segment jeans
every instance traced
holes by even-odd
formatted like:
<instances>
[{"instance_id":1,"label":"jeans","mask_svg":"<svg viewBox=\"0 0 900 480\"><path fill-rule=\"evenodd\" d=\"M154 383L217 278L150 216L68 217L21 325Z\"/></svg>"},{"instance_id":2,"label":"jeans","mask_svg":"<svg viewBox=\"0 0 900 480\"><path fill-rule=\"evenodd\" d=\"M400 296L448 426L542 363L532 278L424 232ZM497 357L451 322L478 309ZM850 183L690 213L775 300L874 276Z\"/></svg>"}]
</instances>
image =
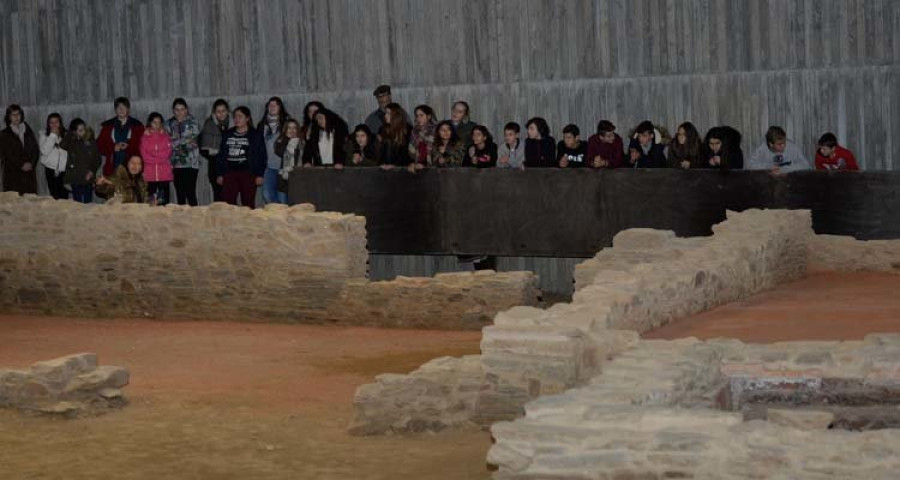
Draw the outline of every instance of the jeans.
<instances>
[{"instance_id":1,"label":"jeans","mask_svg":"<svg viewBox=\"0 0 900 480\"><path fill-rule=\"evenodd\" d=\"M263 187L263 197L266 204L272 203L283 204L287 204L287 194L284 192L279 192L277 189L279 173L278 169L267 168L265 172Z\"/></svg>"},{"instance_id":2,"label":"jeans","mask_svg":"<svg viewBox=\"0 0 900 480\"><path fill-rule=\"evenodd\" d=\"M89 185L71 185L72 193L73 200L85 204L89 204L93 202L93 185L87 184Z\"/></svg>"}]
</instances>

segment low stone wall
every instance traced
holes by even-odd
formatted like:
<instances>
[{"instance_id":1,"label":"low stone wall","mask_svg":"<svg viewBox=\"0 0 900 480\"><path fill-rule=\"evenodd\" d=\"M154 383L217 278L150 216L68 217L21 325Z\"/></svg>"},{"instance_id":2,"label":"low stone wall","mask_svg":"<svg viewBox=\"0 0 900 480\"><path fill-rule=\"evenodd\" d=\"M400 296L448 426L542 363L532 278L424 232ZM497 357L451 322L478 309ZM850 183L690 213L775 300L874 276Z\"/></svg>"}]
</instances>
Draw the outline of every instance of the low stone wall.
<instances>
[{"instance_id":1,"label":"low stone wall","mask_svg":"<svg viewBox=\"0 0 900 480\"><path fill-rule=\"evenodd\" d=\"M97 355L92 353L83 353L35 363L26 371L0 369L0 407L7 407L29 412L56 414L72 417L87 414L101 413L109 409L123 406L125 402L121 389L129 383L130 374L126 368L111 366L98 366Z\"/></svg>"},{"instance_id":2,"label":"low stone wall","mask_svg":"<svg viewBox=\"0 0 900 480\"><path fill-rule=\"evenodd\" d=\"M442 329L480 329L490 323L497 312L519 305L536 305L540 298L536 276L530 272L510 272L498 273L491 270L472 272L446 273L427 278L400 277L391 281L370 282L363 280L350 280L341 295L333 316L352 323L386 327Z\"/></svg>"},{"instance_id":3,"label":"low stone wall","mask_svg":"<svg viewBox=\"0 0 900 480\"><path fill-rule=\"evenodd\" d=\"M479 329L499 311L518 304L534 305L540 300L535 276L529 272L452 274L423 279L402 278L386 282L368 282L365 219L357 216L315 211L312 205L269 205L264 209L252 210L219 203L206 207L126 205L91 205L0 192L0 310L11 313L75 316L194 318L224 320L256 320L420 328Z\"/></svg>"},{"instance_id":4,"label":"low stone wall","mask_svg":"<svg viewBox=\"0 0 900 480\"><path fill-rule=\"evenodd\" d=\"M859 432L829 429L839 405L826 402L818 405L802 392L804 385L827 394L829 384L839 390L834 397L871 394L866 392L897 392L900 387L900 335L871 335L861 342L793 342L768 345L749 345L733 340L702 342L692 339L673 341L643 341L607 364L603 373L584 386L558 395L544 397L527 404L525 418L492 426L495 441L487 460L498 467L495 480L599 478L710 478L733 479L759 478L836 479L854 478L893 479L900 464L900 431L891 429ZM777 391L779 396L797 395L806 405L802 410L769 408L767 421L749 418L753 411L726 411L724 398L739 385L745 387L789 383L789 388Z\"/></svg>"},{"instance_id":5,"label":"low stone wall","mask_svg":"<svg viewBox=\"0 0 900 480\"><path fill-rule=\"evenodd\" d=\"M493 325L485 328L482 343L482 364L489 385L482 394L486 405L504 405L493 412L479 412L487 420L509 419L521 414L522 400L560 392L581 384L598 374L607 359L633 345L638 334L679 318L746 297L803 275L806 270L806 243L812 232L809 213L805 211L769 211L751 210L740 213L730 212L726 221L713 227L714 236L678 239L671 233L644 229L624 231L617 235L613 246L577 268L580 284L571 304L558 304L547 310L520 308L499 313Z\"/></svg>"},{"instance_id":6,"label":"low stone wall","mask_svg":"<svg viewBox=\"0 0 900 480\"><path fill-rule=\"evenodd\" d=\"M313 212L311 206L272 208L253 210L221 204L197 208L173 206L159 208L142 205L83 205L70 201L55 201L42 197L17 197L13 192L0 194L0 308L7 312L83 316L147 316L239 320L259 318L309 322L327 322L327 314L349 279L366 277L365 220L351 215Z\"/></svg>"},{"instance_id":7,"label":"low stone wall","mask_svg":"<svg viewBox=\"0 0 900 480\"><path fill-rule=\"evenodd\" d=\"M809 243L809 271L873 271L900 274L900 240L875 240L865 241L857 240L851 237L828 235L815 235Z\"/></svg>"},{"instance_id":8,"label":"low stone wall","mask_svg":"<svg viewBox=\"0 0 900 480\"><path fill-rule=\"evenodd\" d=\"M546 310L530 307L517 307L498 313L492 325L484 328L481 361L482 387L468 414L470 421L484 425L520 416L525 403L540 396L556 394L584 383L599 373L607 359L635 345L640 333L675 319L748 296L804 274L806 270L806 244L812 233L809 211L766 211L752 210L737 214L730 211L726 221L715 226L713 237L678 239L670 232L642 229L623 231L615 238L614 245L576 268L578 288L571 303L557 304ZM384 423L371 413L385 414L384 407L370 408L372 390L361 386L357 400L356 430L374 434ZM407 399L393 404L406 407L415 402L419 389L397 387L404 382L391 376L389 389L392 397Z\"/></svg>"}]
</instances>

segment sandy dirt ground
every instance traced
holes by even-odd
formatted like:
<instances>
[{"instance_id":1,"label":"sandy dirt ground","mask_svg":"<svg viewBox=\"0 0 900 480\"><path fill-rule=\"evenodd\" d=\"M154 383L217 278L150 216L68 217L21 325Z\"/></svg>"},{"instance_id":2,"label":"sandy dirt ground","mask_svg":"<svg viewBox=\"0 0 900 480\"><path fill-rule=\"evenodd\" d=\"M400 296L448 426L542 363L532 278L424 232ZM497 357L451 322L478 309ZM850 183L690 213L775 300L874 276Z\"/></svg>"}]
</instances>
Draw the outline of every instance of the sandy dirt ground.
<instances>
[{"instance_id":1,"label":"sandy dirt ground","mask_svg":"<svg viewBox=\"0 0 900 480\"><path fill-rule=\"evenodd\" d=\"M344 432L352 416L351 398L356 387L385 372L407 373L433 357L477 353L481 332L436 332L208 322L167 322L144 320L96 320L0 316L0 366L25 367L35 361L83 351L97 352L101 363L129 367L133 382L124 390L131 403L125 409L95 418L70 420L29 417L10 411L0 411L0 479L438 479L485 479L491 476L484 462L491 435L478 430L404 436L352 437Z\"/></svg>"},{"instance_id":2,"label":"sandy dirt ground","mask_svg":"<svg viewBox=\"0 0 900 480\"><path fill-rule=\"evenodd\" d=\"M811 340L846 340L861 339L869 333L884 332L900 332L900 275L873 273L825 273L812 275L742 301L733 303L669 324L646 334L644 338L670 339L694 336L703 339L722 337L736 338L748 342L764 343L782 341Z\"/></svg>"},{"instance_id":3,"label":"sandy dirt ground","mask_svg":"<svg viewBox=\"0 0 900 480\"><path fill-rule=\"evenodd\" d=\"M352 415L351 398L356 387L385 372L407 373L433 357L477 353L481 332L442 332L211 322L171 322L151 320L105 320L0 316L0 366L25 367L36 361L84 351L98 352L102 364L127 366L132 372L132 384L124 390L131 404L121 411L90 419L67 420L25 416L11 411L0 411L0 480L40 479L489 479L485 456L490 444L490 434L479 430L360 438L344 433ZM711 337L725 336L756 342L809 339L858 339L872 332L900 332L900 275L865 274L819 274L742 301L668 325L647 334L646 338Z\"/></svg>"}]
</instances>

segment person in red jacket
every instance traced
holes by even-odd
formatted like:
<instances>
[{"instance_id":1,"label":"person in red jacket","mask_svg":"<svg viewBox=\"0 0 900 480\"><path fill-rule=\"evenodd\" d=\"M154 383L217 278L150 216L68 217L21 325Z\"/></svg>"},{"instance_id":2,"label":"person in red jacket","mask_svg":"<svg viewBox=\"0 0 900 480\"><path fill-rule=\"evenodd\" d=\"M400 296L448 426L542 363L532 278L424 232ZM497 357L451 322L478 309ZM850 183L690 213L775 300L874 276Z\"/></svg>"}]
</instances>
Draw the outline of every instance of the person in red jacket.
<instances>
[{"instance_id":1,"label":"person in red jacket","mask_svg":"<svg viewBox=\"0 0 900 480\"><path fill-rule=\"evenodd\" d=\"M101 131L97 139L97 146L100 153L104 158L103 175L109 177L113 175L117 167L124 164L131 156L140 154L140 142L144 132L144 126L140 121L130 116L130 100L125 97L118 97L114 103L116 117L101 123Z\"/></svg>"},{"instance_id":2,"label":"person in red jacket","mask_svg":"<svg viewBox=\"0 0 900 480\"><path fill-rule=\"evenodd\" d=\"M815 166L817 170L840 170L855 171L859 169L856 159L851 151L839 145L835 135L829 132L822 135L817 144L817 149L815 161Z\"/></svg>"}]
</instances>

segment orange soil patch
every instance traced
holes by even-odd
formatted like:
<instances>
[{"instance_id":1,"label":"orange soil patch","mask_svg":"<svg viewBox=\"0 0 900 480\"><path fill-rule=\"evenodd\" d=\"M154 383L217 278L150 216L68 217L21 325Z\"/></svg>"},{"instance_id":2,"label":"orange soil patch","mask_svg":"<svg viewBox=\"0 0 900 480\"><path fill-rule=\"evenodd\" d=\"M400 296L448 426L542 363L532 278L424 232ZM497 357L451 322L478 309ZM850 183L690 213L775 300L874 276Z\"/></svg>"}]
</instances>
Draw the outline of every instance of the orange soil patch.
<instances>
[{"instance_id":1,"label":"orange soil patch","mask_svg":"<svg viewBox=\"0 0 900 480\"><path fill-rule=\"evenodd\" d=\"M62 420L26 416L10 411L0 411L0 478L109 478L132 479L186 478L245 479L385 479L408 478L463 479L489 478L484 459L491 440L488 433L475 430L420 435L361 438L347 435L345 429L352 417L352 395L358 385L373 381L374 375L386 372L406 373L434 357L479 353L480 332L421 331L213 322L172 322L141 320L109 320L0 316L0 366L20 368L36 361L84 351L97 352L102 364L128 366L133 381L125 390L131 404L123 410L92 419Z\"/></svg>"},{"instance_id":2,"label":"orange soil patch","mask_svg":"<svg viewBox=\"0 0 900 480\"><path fill-rule=\"evenodd\" d=\"M861 339L869 333L900 332L900 275L873 273L823 273L811 275L742 301L736 302L669 324L645 334L642 338L669 339L691 337L706 339L720 337L736 338L746 342L765 343L783 341L816 340L848 340Z\"/></svg>"}]
</instances>

